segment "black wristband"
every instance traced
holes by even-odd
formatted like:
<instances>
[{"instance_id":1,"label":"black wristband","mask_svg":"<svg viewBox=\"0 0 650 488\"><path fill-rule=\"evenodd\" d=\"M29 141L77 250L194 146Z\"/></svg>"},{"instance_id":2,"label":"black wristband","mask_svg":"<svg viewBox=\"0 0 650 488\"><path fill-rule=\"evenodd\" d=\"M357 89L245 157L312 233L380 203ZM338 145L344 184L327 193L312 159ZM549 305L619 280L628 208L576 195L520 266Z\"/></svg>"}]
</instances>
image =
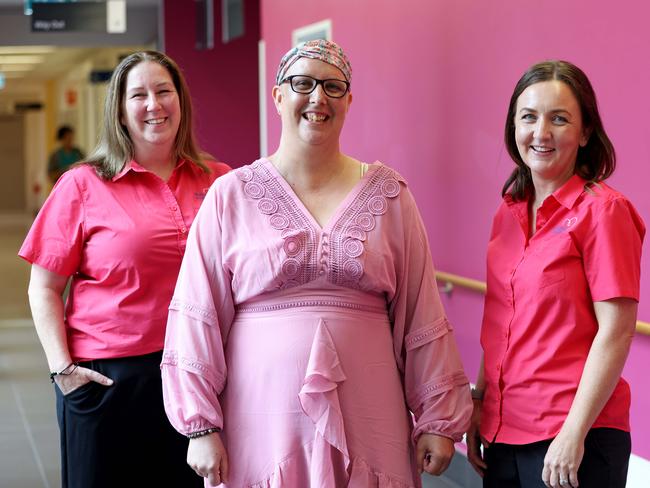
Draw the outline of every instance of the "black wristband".
<instances>
[{"instance_id":1,"label":"black wristband","mask_svg":"<svg viewBox=\"0 0 650 488\"><path fill-rule=\"evenodd\" d=\"M78 367L78 363L70 363L70 364L58 372L50 372L49 377L51 382L54 383L54 377L59 375L63 375L64 376L72 374L77 368Z\"/></svg>"},{"instance_id":2,"label":"black wristband","mask_svg":"<svg viewBox=\"0 0 650 488\"><path fill-rule=\"evenodd\" d=\"M187 434L188 439L193 439L215 433L221 432L221 428L211 428Z\"/></svg>"}]
</instances>

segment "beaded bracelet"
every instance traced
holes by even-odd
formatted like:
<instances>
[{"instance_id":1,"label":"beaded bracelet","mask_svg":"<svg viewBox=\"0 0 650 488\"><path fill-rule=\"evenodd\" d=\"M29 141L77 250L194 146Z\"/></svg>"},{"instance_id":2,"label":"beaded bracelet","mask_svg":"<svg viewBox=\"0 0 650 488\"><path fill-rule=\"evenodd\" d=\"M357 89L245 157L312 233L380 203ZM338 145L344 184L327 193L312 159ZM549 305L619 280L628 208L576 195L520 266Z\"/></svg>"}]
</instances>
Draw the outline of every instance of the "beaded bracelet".
<instances>
[{"instance_id":1,"label":"beaded bracelet","mask_svg":"<svg viewBox=\"0 0 650 488\"><path fill-rule=\"evenodd\" d=\"M54 377L60 375L61 375L65 376L70 375L77 369L78 365L78 363L70 363L70 364L58 372L50 372L49 377L51 382L54 383Z\"/></svg>"},{"instance_id":2,"label":"beaded bracelet","mask_svg":"<svg viewBox=\"0 0 650 488\"><path fill-rule=\"evenodd\" d=\"M210 428L204 430L191 433L187 434L187 438L192 439L193 439L205 436L214 433L222 432L220 428Z\"/></svg>"}]
</instances>

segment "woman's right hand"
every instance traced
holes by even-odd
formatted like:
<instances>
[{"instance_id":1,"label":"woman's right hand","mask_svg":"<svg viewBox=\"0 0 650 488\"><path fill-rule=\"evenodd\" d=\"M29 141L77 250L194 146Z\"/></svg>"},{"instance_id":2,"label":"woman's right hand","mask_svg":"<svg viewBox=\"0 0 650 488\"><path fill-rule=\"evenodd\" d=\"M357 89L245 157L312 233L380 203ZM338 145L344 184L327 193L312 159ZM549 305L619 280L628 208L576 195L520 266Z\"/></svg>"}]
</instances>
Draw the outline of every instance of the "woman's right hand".
<instances>
[{"instance_id":1,"label":"woman's right hand","mask_svg":"<svg viewBox=\"0 0 650 488\"><path fill-rule=\"evenodd\" d=\"M484 476L484 471L487 467L481 452L481 445L488 447L488 443L480 436L479 430L481 419L482 400L473 399L473 411L471 419L471 423L466 436L468 461L477 473L482 477Z\"/></svg>"},{"instance_id":2,"label":"woman's right hand","mask_svg":"<svg viewBox=\"0 0 650 488\"><path fill-rule=\"evenodd\" d=\"M72 392L90 382L95 382L105 386L109 386L113 384L113 380L103 375L98 372L84 367L79 366L73 369L70 374L61 374L54 376L54 380L64 396Z\"/></svg>"},{"instance_id":3,"label":"woman's right hand","mask_svg":"<svg viewBox=\"0 0 650 488\"><path fill-rule=\"evenodd\" d=\"M210 486L216 486L223 482L227 482L228 476L228 461L227 454L220 437L219 433L214 433L199 437L190 439L187 456L187 464L200 476L208 479Z\"/></svg>"}]
</instances>

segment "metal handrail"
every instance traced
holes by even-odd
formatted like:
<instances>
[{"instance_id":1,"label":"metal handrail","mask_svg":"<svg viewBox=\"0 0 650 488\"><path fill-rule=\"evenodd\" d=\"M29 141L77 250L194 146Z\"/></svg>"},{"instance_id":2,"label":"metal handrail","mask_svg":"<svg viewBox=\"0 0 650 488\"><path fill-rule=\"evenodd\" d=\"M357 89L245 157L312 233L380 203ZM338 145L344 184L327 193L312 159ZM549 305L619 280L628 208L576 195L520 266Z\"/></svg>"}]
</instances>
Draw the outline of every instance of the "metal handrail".
<instances>
[{"instance_id":1,"label":"metal handrail","mask_svg":"<svg viewBox=\"0 0 650 488\"><path fill-rule=\"evenodd\" d=\"M445 291L451 291L455 285L485 294L487 287L485 282L441 271L436 271L436 277L438 281L445 283ZM641 334L650 335L650 323L641 321L636 321L636 331Z\"/></svg>"}]
</instances>

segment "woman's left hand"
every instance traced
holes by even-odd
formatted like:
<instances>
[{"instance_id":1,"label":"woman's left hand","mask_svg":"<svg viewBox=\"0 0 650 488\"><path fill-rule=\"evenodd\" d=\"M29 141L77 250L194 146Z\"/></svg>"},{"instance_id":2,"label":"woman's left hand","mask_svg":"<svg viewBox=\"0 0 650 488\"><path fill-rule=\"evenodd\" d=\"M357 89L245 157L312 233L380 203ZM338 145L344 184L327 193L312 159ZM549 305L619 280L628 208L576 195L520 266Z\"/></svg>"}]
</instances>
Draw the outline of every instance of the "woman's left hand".
<instances>
[{"instance_id":1,"label":"woman's left hand","mask_svg":"<svg viewBox=\"0 0 650 488\"><path fill-rule=\"evenodd\" d=\"M432 475L440 475L446 470L450 463L455 451L453 439L433 434L421 434L417 442L416 451L417 465L419 473L425 471Z\"/></svg>"},{"instance_id":2,"label":"woman's left hand","mask_svg":"<svg viewBox=\"0 0 650 488\"><path fill-rule=\"evenodd\" d=\"M578 479L577 475L584 453L584 440L575 435L565 433L561 431L553 441L552 441L545 456L542 474L542 479L547 487L558 488L574 488L578 487Z\"/></svg>"}]
</instances>

